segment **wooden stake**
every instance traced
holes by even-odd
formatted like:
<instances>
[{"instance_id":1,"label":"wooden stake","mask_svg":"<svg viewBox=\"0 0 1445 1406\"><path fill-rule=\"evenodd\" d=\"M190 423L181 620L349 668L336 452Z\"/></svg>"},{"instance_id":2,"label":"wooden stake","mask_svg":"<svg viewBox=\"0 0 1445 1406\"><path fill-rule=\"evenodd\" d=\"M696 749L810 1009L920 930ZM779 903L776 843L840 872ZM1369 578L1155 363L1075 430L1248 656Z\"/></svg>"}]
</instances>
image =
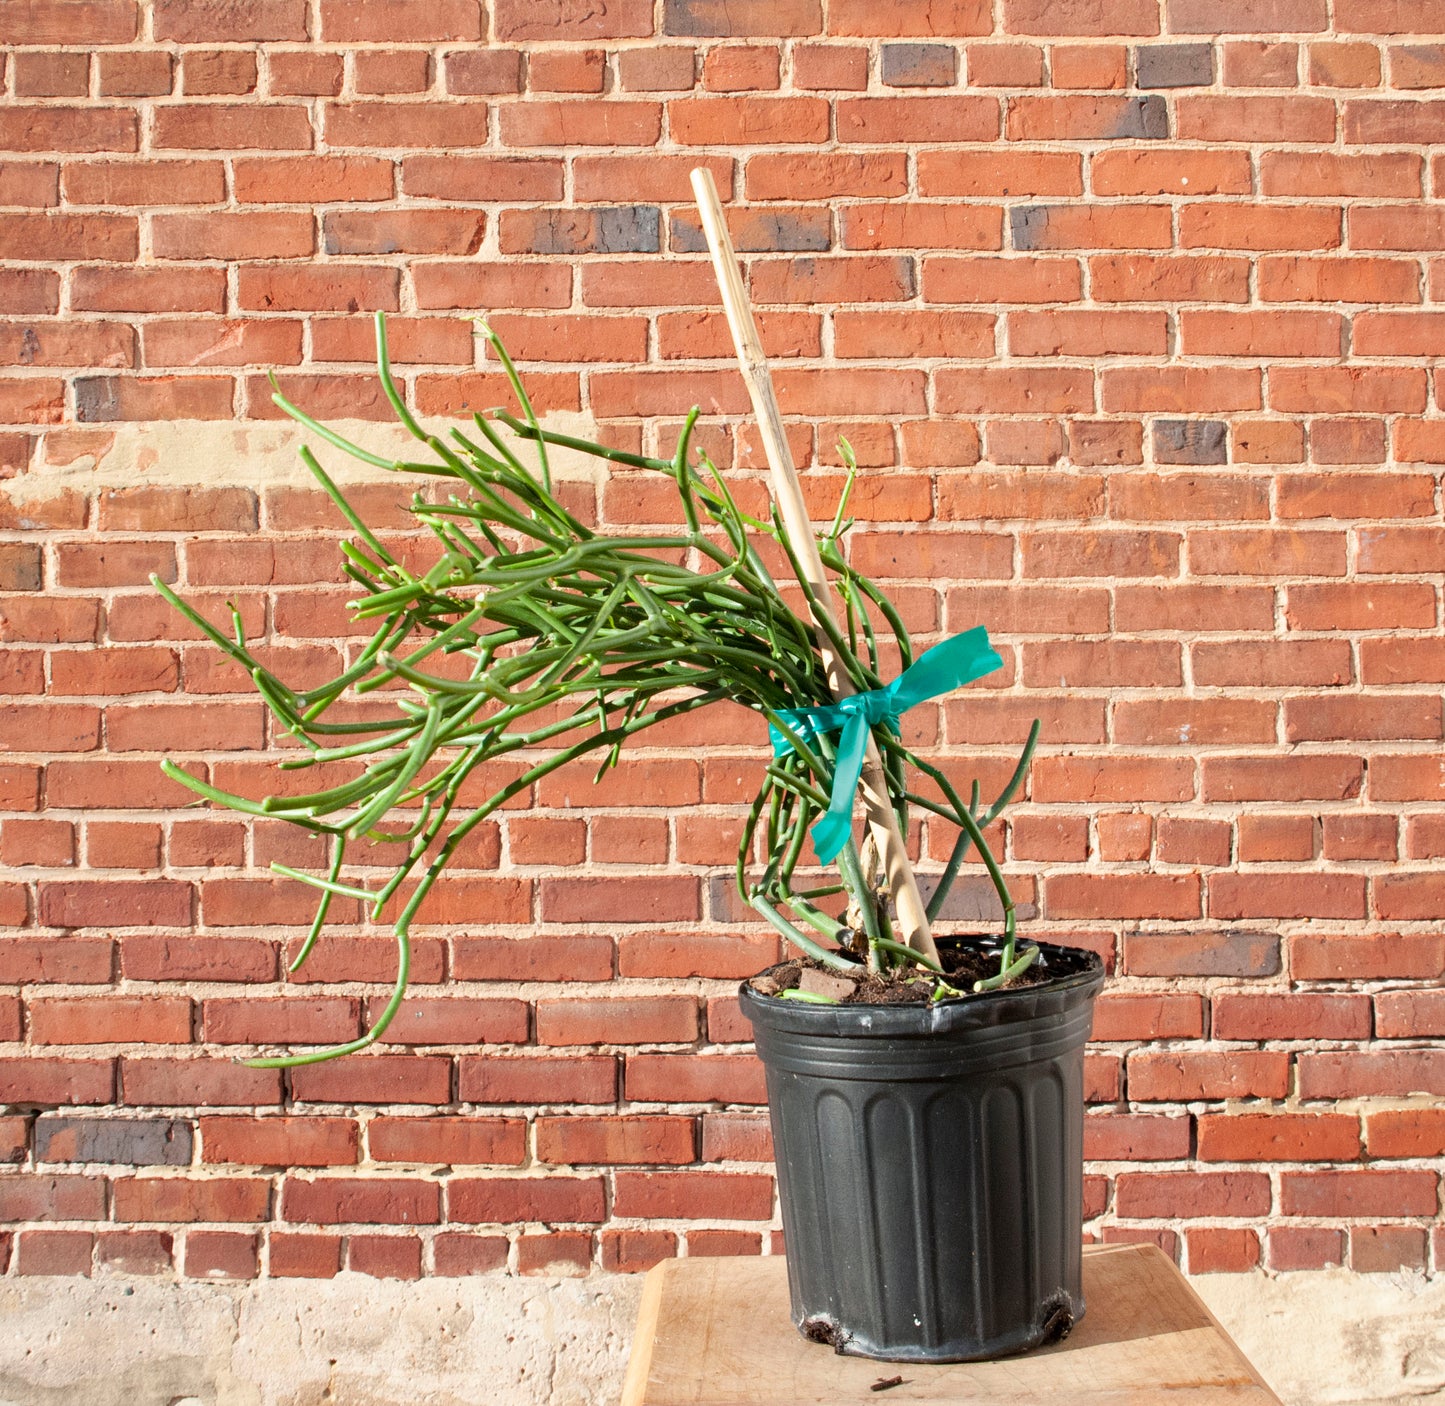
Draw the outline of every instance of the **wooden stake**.
<instances>
[{"instance_id":1,"label":"wooden stake","mask_svg":"<svg viewBox=\"0 0 1445 1406\"><path fill-rule=\"evenodd\" d=\"M806 580L820 608L836 623L829 585L795 469L766 360L711 173L703 167L691 171L691 180L737 356L758 423L771 473L773 492ZM870 733L860 783L867 816L889 883L906 944L938 961L926 911L890 799L881 757ZM819 643L833 697L840 698L854 694L854 683L820 630Z\"/></svg>"}]
</instances>

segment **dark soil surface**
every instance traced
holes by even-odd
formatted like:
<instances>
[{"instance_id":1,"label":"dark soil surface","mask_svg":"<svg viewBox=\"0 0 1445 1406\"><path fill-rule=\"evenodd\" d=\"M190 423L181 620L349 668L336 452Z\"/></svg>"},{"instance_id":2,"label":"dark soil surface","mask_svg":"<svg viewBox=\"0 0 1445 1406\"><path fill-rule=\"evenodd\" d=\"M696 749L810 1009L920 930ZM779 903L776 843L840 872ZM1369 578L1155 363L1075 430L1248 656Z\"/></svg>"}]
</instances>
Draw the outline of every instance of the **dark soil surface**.
<instances>
[{"instance_id":1,"label":"dark soil surface","mask_svg":"<svg viewBox=\"0 0 1445 1406\"><path fill-rule=\"evenodd\" d=\"M926 1004L933 999L935 976L919 967L897 969L881 974L869 973L861 964L856 973L837 971L806 957L795 957L752 978L749 985L761 995L774 995L785 990L800 988L833 998L843 1004ZM948 985L971 995L974 981L994 976L998 970L997 954L951 944L940 944L940 958ZM1050 973L1035 963L1001 989L1019 989L1048 982Z\"/></svg>"}]
</instances>

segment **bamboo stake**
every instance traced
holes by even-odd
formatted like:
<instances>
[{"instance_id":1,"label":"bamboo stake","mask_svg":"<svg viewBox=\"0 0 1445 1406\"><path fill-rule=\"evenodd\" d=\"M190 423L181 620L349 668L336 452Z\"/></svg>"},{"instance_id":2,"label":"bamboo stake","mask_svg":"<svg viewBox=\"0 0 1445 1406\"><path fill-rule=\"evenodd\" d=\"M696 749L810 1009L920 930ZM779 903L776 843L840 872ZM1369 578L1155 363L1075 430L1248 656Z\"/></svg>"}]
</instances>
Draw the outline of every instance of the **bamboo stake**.
<instances>
[{"instance_id":1,"label":"bamboo stake","mask_svg":"<svg viewBox=\"0 0 1445 1406\"><path fill-rule=\"evenodd\" d=\"M703 167L691 171L691 180L742 375L749 391L771 473L773 491L807 583L821 609L836 623L830 589L800 486L765 357L711 173ZM890 799L881 757L870 733L860 783L865 809L878 853L882 857L904 939L910 947L938 961L926 911ZM821 652L835 699L854 694L854 684L825 637L819 631Z\"/></svg>"}]
</instances>

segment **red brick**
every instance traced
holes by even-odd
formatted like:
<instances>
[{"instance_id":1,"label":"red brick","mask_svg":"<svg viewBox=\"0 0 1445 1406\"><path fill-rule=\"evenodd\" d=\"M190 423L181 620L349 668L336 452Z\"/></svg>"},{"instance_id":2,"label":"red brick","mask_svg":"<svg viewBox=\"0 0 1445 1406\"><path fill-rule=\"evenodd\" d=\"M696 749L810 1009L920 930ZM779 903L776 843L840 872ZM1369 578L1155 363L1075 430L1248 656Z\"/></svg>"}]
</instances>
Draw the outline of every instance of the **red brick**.
<instances>
[{"instance_id":1,"label":"red brick","mask_svg":"<svg viewBox=\"0 0 1445 1406\"><path fill-rule=\"evenodd\" d=\"M432 73L431 55L425 51L411 50L377 50L360 52L356 57L355 78L356 92L364 94L401 94L422 92L430 86Z\"/></svg>"},{"instance_id":2,"label":"red brick","mask_svg":"<svg viewBox=\"0 0 1445 1406\"><path fill-rule=\"evenodd\" d=\"M1006 100L1005 135L1009 141L1065 141L1143 138L1162 138L1168 134L1168 121L1163 100L1156 95L1130 97L1091 94L1063 96L1015 96Z\"/></svg>"},{"instance_id":3,"label":"red brick","mask_svg":"<svg viewBox=\"0 0 1445 1406\"><path fill-rule=\"evenodd\" d=\"M112 1189L114 1218L121 1221L155 1221L169 1223L204 1222L260 1222L269 1218L271 1186L268 1180L237 1177L201 1179L179 1175L117 1178Z\"/></svg>"},{"instance_id":4,"label":"red brick","mask_svg":"<svg viewBox=\"0 0 1445 1406\"><path fill-rule=\"evenodd\" d=\"M91 1273L95 1237L91 1231L23 1231L15 1238L15 1273L21 1275L78 1275L89 1277Z\"/></svg>"},{"instance_id":5,"label":"red brick","mask_svg":"<svg viewBox=\"0 0 1445 1406\"><path fill-rule=\"evenodd\" d=\"M591 1234L576 1230L533 1235L523 1235L517 1240L518 1268L520 1274L544 1276L550 1278L584 1276L592 1269L594 1242Z\"/></svg>"},{"instance_id":6,"label":"red brick","mask_svg":"<svg viewBox=\"0 0 1445 1406\"><path fill-rule=\"evenodd\" d=\"M302 1066L292 1071L291 1080L294 1098L308 1102L325 1103L447 1104L450 1100L451 1061L447 1056L376 1056Z\"/></svg>"},{"instance_id":7,"label":"red brick","mask_svg":"<svg viewBox=\"0 0 1445 1406\"><path fill-rule=\"evenodd\" d=\"M421 1278L422 1244L414 1237L396 1236L351 1235L347 1241L347 1267L353 1271L379 1278L410 1280Z\"/></svg>"},{"instance_id":8,"label":"red brick","mask_svg":"<svg viewBox=\"0 0 1445 1406\"><path fill-rule=\"evenodd\" d=\"M20 1172L0 1177L0 1216L7 1222L38 1220L100 1220L105 1218L105 1183L102 1179L77 1175L36 1175Z\"/></svg>"},{"instance_id":9,"label":"red brick","mask_svg":"<svg viewBox=\"0 0 1445 1406\"><path fill-rule=\"evenodd\" d=\"M1331 143L1335 136L1335 106L1330 99L1310 96L1234 96L1190 95L1177 99L1177 136L1183 140L1236 141L1241 131L1248 131L1258 140L1271 143Z\"/></svg>"},{"instance_id":10,"label":"red brick","mask_svg":"<svg viewBox=\"0 0 1445 1406\"><path fill-rule=\"evenodd\" d=\"M81 927L97 924L127 926L184 926L190 921L192 907L191 888L187 883L164 880L130 881L121 880L91 881L77 879L73 881L54 881L41 883L39 891L39 920L48 926Z\"/></svg>"},{"instance_id":11,"label":"red brick","mask_svg":"<svg viewBox=\"0 0 1445 1406\"><path fill-rule=\"evenodd\" d=\"M1071 35L1153 35L1159 33L1159 15L1152 0L1126 0L1102 14L1096 5L1085 3L1057 3L1053 0L1005 0L1003 8L1003 26L1008 32L1048 36Z\"/></svg>"},{"instance_id":12,"label":"red brick","mask_svg":"<svg viewBox=\"0 0 1445 1406\"><path fill-rule=\"evenodd\" d=\"M1266 1174L1245 1172L1151 1172L1123 1172L1116 1179L1115 1210L1120 1217L1141 1219L1180 1218L1187 1216L1259 1216L1268 1213L1271 1203L1270 1179Z\"/></svg>"},{"instance_id":13,"label":"red brick","mask_svg":"<svg viewBox=\"0 0 1445 1406\"><path fill-rule=\"evenodd\" d=\"M233 1163L261 1167L354 1165L358 1159L358 1135L356 1122L346 1118L298 1117L201 1117L200 1124L203 1163Z\"/></svg>"},{"instance_id":14,"label":"red brick","mask_svg":"<svg viewBox=\"0 0 1445 1406\"><path fill-rule=\"evenodd\" d=\"M1032 797L1035 802L1046 803L1081 801L1102 802L1182 801L1194 798L1194 765L1188 759L1119 755L1104 757L1040 757L1033 768Z\"/></svg>"},{"instance_id":15,"label":"red brick","mask_svg":"<svg viewBox=\"0 0 1445 1406\"><path fill-rule=\"evenodd\" d=\"M656 1055L628 1054L626 1062L624 1093L628 1099L649 1102L718 1102L732 1104L762 1104L767 1100L762 1065L752 1056L716 1055Z\"/></svg>"},{"instance_id":16,"label":"red brick","mask_svg":"<svg viewBox=\"0 0 1445 1406\"><path fill-rule=\"evenodd\" d=\"M277 1070L251 1069L226 1059L122 1056L121 1083L125 1104L143 1106L182 1106L245 1107L279 1103L281 1099L281 1078Z\"/></svg>"},{"instance_id":17,"label":"red brick","mask_svg":"<svg viewBox=\"0 0 1445 1406\"><path fill-rule=\"evenodd\" d=\"M1284 1216L1353 1217L1374 1215L1397 1216L1430 1216L1439 1209L1438 1176L1432 1171L1349 1170L1315 1172L1287 1171L1281 1175L1281 1211Z\"/></svg>"},{"instance_id":18,"label":"red brick","mask_svg":"<svg viewBox=\"0 0 1445 1406\"><path fill-rule=\"evenodd\" d=\"M368 1148L375 1161L452 1165L520 1165L526 1158L526 1123L517 1119L427 1116L423 1118L377 1117L368 1124Z\"/></svg>"},{"instance_id":19,"label":"red brick","mask_svg":"<svg viewBox=\"0 0 1445 1406\"><path fill-rule=\"evenodd\" d=\"M1089 262L1094 300L1101 302L1171 302L1178 299L1214 302L1244 302L1248 300L1249 261L1225 256L1147 255L1123 254L1092 257Z\"/></svg>"},{"instance_id":20,"label":"red brick","mask_svg":"<svg viewBox=\"0 0 1445 1406\"><path fill-rule=\"evenodd\" d=\"M354 1038L361 1033L359 1001L346 997L291 997L276 999L249 996L238 998L207 998L202 1005L205 1039L210 1043L277 1044L286 1045L340 1042Z\"/></svg>"},{"instance_id":21,"label":"red brick","mask_svg":"<svg viewBox=\"0 0 1445 1406\"><path fill-rule=\"evenodd\" d=\"M1445 971L1445 940L1434 934L1353 937L1341 935L1318 936L1301 934L1290 939L1291 972L1300 980L1351 980L1433 978Z\"/></svg>"},{"instance_id":22,"label":"red brick","mask_svg":"<svg viewBox=\"0 0 1445 1406\"><path fill-rule=\"evenodd\" d=\"M780 52L776 47L767 45L745 46L721 46L710 49L705 53L702 69L703 86L711 92L774 91L780 87Z\"/></svg>"},{"instance_id":23,"label":"red brick","mask_svg":"<svg viewBox=\"0 0 1445 1406\"><path fill-rule=\"evenodd\" d=\"M293 1234L286 1231L273 1231L269 1236L269 1272L280 1279L330 1279L341 1270L341 1235L317 1235Z\"/></svg>"},{"instance_id":24,"label":"red brick","mask_svg":"<svg viewBox=\"0 0 1445 1406\"><path fill-rule=\"evenodd\" d=\"M1214 1272L1243 1272L1258 1266L1260 1259L1259 1235L1255 1230L1243 1228L1190 1227L1185 1233L1188 1269L1191 1274Z\"/></svg>"},{"instance_id":25,"label":"red brick","mask_svg":"<svg viewBox=\"0 0 1445 1406\"><path fill-rule=\"evenodd\" d=\"M1376 1017L1376 1034L1382 1038L1403 1038L1438 1035L1445 1031L1445 993L1433 990L1383 992L1375 997Z\"/></svg>"},{"instance_id":26,"label":"red brick","mask_svg":"<svg viewBox=\"0 0 1445 1406\"><path fill-rule=\"evenodd\" d=\"M832 34L859 36L942 38L987 34L992 28L989 7L980 0L943 0L930 6L926 12L915 12L905 7L883 9L864 0L830 0L829 29Z\"/></svg>"},{"instance_id":27,"label":"red brick","mask_svg":"<svg viewBox=\"0 0 1445 1406\"><path fill-rule=\"evenodd\" d=\"M337 96L341 90L343 78L343 55L332 52L275 50L268 55L269 93L278 96Z\"/></svg>"},{"instance_id":28,"label":"red brick","mask_svg":"<svg viewBox=\"0 0 1445 1406\"><path fill-rule=\"evenodd\" d=\"M488 131L487 104L458 101L441 105L424 103L380 102L341 103L327 107L325 118L325 137L330 148L383 148L424 149L484 146Z\"/></svg>"},{"instance_id":29,"label":"red brick","mask_svg":"<svg viewBox=\"0 0 1445 1406\"><path fill-rule=\"evenodd\" d=\"M1204 1031L1201 999L1192 995L1153 994L1121 992L1116 994L1107 993L1097 1002L1091 1039L1095 1041L1131 1041L1170 1038L1200 1038ZM1136 969L1131 961L1130 972Z\"/></svg>"},{"instance_id":30,"label":"red brick","mask_svg":"<svg viewBox=\"0 0 1445 1406\"><path fill-rule=\"evenodd\" d=\"M185 1044L191 1042L191 1006L186 997L131 997L79 998L71 996L63 999L33 998L28 1003L30 1042L39 1045L74 1045L124 1043Z\"/></svg>"},{"instance_id":31,"label":"red brick","mask_svg":"<svg viewBox=\"0 0 1445 1406\"><path fill-rule=\"evenodd\" d=\"M772 1213L772 1177L767 1175L702 1171L673 1172L617 1172L613 1213L622 1217L643 1216L670 1219L768 1220Z\"/></svg>"},{"instance_id":32,"label":"red brick","mask_svg":"<svg viewBox=\"0 0 1445 1406\"><path fill-rule=\"evenodd\" d=\"M1445 1155L1445 1110L1438 1107L1418 1106L1409 1108L1387 1109L1367 1113L1365 1122L1367 1147L1372 1158L1433 1158Z\"/></svg>"},{"instance_id":33,"label":"red brick","mask_svg":"<svg viewBox=\"0 0 1445 1406\"><path fill-rule=\"evenodd\" d=\"M1229 367L1176 366L1156 368L1105 368L1100 375L1100 408L1110 412L1180 412L1221 411L1263 408L1259 370ZM1289 373L1288 368L1271 371L1272 394L1276 379ZM1277 397L1274 408L1287 408Z\"/></svg>"},{"instance_id":34,"label":"red brick","mask_svg":"<svg viewBox=\"0 0 1445 1406\"><path fill-rule=\"evenodd\" d=\"M1379 85L1381 68L1379 49L1372 44L1348 42L1323 42L1309 45L1308 79L1312 84L1328 87L1374 87Z\"/></svg>"},{"instance_id":35,"label":"red brick","mask_svg":"<svg viewBox=\"0 0 1445 1406\"><path fill-rule=\"evenodd\" d=\"M589 103L584 107L574 103L537 101L500 108L499 125L504 147L631 146L652 146L658 140L661 128L661 105L657 103L614 100ZM372 137L367 133L359 145L371 145ZM453 141L448 145L468 145L472 143ZM450 114L443 112L439 114L444 120Z\"/></svg>"},{"instance_id":36,"label":"red brick","mask_svg":"<svg viewBox=\"0 0 1445 1406\"><path fill-rule=\"evenodd\" d=\"M185 1277L219 1281L254 1279L258 1276L259 1236L226 1232L190 1231L185 1238L184 1271Z\"/></svg>"},{"instance_id":37,"label":"red brick","mask_svg":"<svg viewBox=\"0 0 1445 1406\"><path fill-rule=\"evenodd\" d=\"M386 1225L412 1225L437 1224L440 1219L440 1185L433 1181L372 1176L347 1177L333 1176L310 1179L286 1178L281 1191L281 1216L292 1223Z\"/></svg>"},{"instance_id":38,"label":"red brick","mask_svg":"<svg viewBox=\"0 0 1445 1406\"><path fill-rule=\"evenodd\" d=\"M846 247L857 249L915 248L928 250L945 248L998 249L1002 246L1002 211L997 207L895 202L887 205L858 205L847 208L843 218L843 241Z\"/></svg>"},{"instance_id":39,"label":"red brick","mask_svg":"<svg viewBox=\"0 0 1445 1406\"><path fill-rule=\"evenodd\" d=\"M1183 1052L1145 1051L1131 1053L1126 1060L1129 1098L1142 1102L1179 1102L1253 1097L1283 1099L1288 1092L1290 1055L1279 1051Z\"/></svg>"},{"instance_id":40,"label":"red brick","mask_svg":"<svg viewBox=\"0 0 1445 1406\"><path fill-rule=\"evenodd\" d=\"M680 1164L694 1161L695 1126L692 1118L633 1114L626 1117L590 1117L583 1115L537 1119L537 1155L541 1162L564 1165L614 1164L635 1165Z\"/></svg>"},{"instance_id":41,"label":"red brick","mask_svg":"<svg viewBox=\"0 0 1445 1406\"><path fill-rule=\"evenodd\" d=\"M600 1177L576 1177L551 1175L480 1178L453 1177L447 1185L447 1219L452 1222L480 1224L544 1223L597 1224L604 1220L604 1183Z\"/></svg>"},{"instance_id":42,"label":"red brick","mask_svg":"<svg viewBox=\"0 0 1445 1406\"><path fill-rule=\"evenodd\" d=\"M156 109L153 145L158 149L211 150L250 149L277 150L309 150L313 145L313 133L309 114L305 106L297 104L271 104L254 106L240 103L166 105Z\"/></svg>"},{"instance_id":43,"label":"red brick","mask_svg":"<svg viewBox=\"0 0 1445 1406\"><path fill-rule=\"evenodd\" d=\"M449 1277L485 1273L505 1270L509 1251L509 1243L506 1237L444 1233L434 1236L433 1243L435 1273Z\"/></svg>"},{"instance_id":44,"label":"red brick","mask_svg":"<svg viewBox=\"0 0 1445 1406\"><path fill-rule=\"evenodd\" d=\"M225 302L225 275L223 270L206 268L185 269L107 268L79 267L72 272L71 304L76 310L114 312L221 312Z\"/></svg>"},{"instance_id":45,"label":"red brick","mask_svg":"<svg viewBox=\"0 0 1445 1406\"><path fill-rule=\"evenodd\" d=\"M1043 46L1029 43L983 43L969 45L966 50L968 86L975 88L1012 88L1044 86ZM1123 86L1122 81L1116 84L1087 82L1080 84L1068 81L1071 72L1068 60L1061 60L1062 46L1054 48L1051 78L1055 87Z\"/></svg>"},{"instance_id":46,"label":"red brick","mask_svg":"<svg viewBox=\"0 0 1445 1406\"><path fill-rule=\"evenodd\" d=\"M0 947L0 980L8 984L49 984L54 983L104 985L111 980L113 943L111 939L80 938L67 934L61 937L47 938L8 937Z\"/></svg>"},{"instance_id":47,"label":"red brick","mask_svg":"<svg viewBox=\"0 0 1445 1406\"><path fill-rule=\"evenodd\" d=\"M46 104L9 106L0 117L0 150L16 153L34 151L69 151L89 153L106 151L135 152L138 148L137 113L119 108L80 108Z\"/></svg>"},{"instance_id":48,"label":"red brick","mask_svg":"<svg viewBox=\"0 0 1445 1406\"><path fill-rule=\"evenodd\" d=\"M1427 1263L1427 1235L1423 1227L1389 1226L1351 1226L1350 1231L1350 1266L1356 1272L1393 1273L1408 1269L1423 1270Z\"/></svg>"},{"instance_id":49,"label":"red brick","mask_svg":"<svg viewBox=\"0 0 1445 1406\"><path fill-rule=\"evenodd\" d=\"M1247 154L1240 150L1175 149L1105 150L1094 156L1091 164L1092 190L1097 196L1173 194L1195 196L1218 194L1250 194L1251 178Z\"/></svg>"},{"instance_id":50,"label":"red brick","mask_svg":"<svg viewBox=\"0 0 1445 1406\"><path fill-rule=\"evenodd\" d=\"M483 37L481 8L476 0L439 0L419 11L404 0L323 0L320 11L321 39L330 43L425 42L478 39Z\"/></svg>"},{"instance_id":51,"label":"red brick","mask_svg":"<svg viewBox=\"0 0 1445 1406\"><path fill-rule=\"evenodd\" d=\"M169 1275L172 1271L173 1235L158 1231L132 1231L100 1232L96 1238L96 1259L98 1267L128 1274L150 1274Z\"/></svg>"},{"instance_id":52,"label":"red brick","mask_svg":"<svg viewBox=\"0 0 1445 1406\"><path fill-rule=\"evenodd\" d=\"M838 44L800 44L794 46L792 68L794 86L806 90L861 90L868 86L868 52L863 46Z\"/></svg>"},{"instance_id":53,"label":"red brick","mask_svg":"<svg viewBox=\"0 0 1445 1406\"><path fill-rule=\"evenodd\" d=\"M1181 919L1198 918L1200 911L1200 883L1197 876L1052 874L1045 881L1045 910L1053 919L1104 918Z\"/></svg>"},{"instance_id":54,"label":"red brick","mask_svg":"<svg viewBox=\"0 0 1445 1406\"><path fill-rule=\"evenodd\" d=\"M1424 1092L1439 1095L1445 1091L1445 1064L1438 1049L1406 1049L1371 1052L1302 1052L1298 1059L1298 1081L1300 1097L1310 1099L1351 1099L1365 1097L1404 1097Z\"/></svg>"},{"instance_id":55,"label":"red brick","mask_svg":"<svg viewBox=\"0 0 1445 1406\"><path fill-rule=\"evenodd\" d=\"M1082 279L1078 262L1072 259L935 256L923 260L923 294L929 303L1050 303L1075 300L1081 295ZM1092 395L1086 401L1071 405L1069 409L1092 409ZM1019 373L995 372L995 380L1006 380ZM1063 373L1071 382L1079 383L1078 372Z\"/></svg>"},{"instance_id":56,"label":"red brick","mask_svg":"<svg viewBox=\"0 0 1445 1406\"><path fill-rule=\"evenodd\" d=\"M1278 1225L1268 1229L1268 1264L1271 1269L1280 1270L1318 1269L1343 1262L1344 1232L1337 1229Z\"/></svg>"},{"instance_id":57,"label":"red brick","mask_svg":"<svg viewBox=\"0 0 1445 1406\"><path fill-rule=\"evenodd\" d=\"M1086 1117L1084 1125L1085 1160L1128 1162L1183 1159L1189 1155L1189 1119L1185 1117L1139 1114L1099 1114Z\"/></svg>"},{"instance_id":58,"label":"red brick","mask_svg":"<svg viewBox=\"0 0 1445 1406\"><path fill-rule=\"evenodd\" d=\"M997 101L991 97L951 96L893 96L838 99L835 106L838 141L861 144L942 141L990 141L998 136L999 116Z\"/></svg>"},{"instance_id":59,"label":"red brick","mask_svg":"<svg viewBox=\"0 0 1445 1406\"><path fill-rule=\"evenodd\" d=\"M1356 1160L1360 1155L1359 1119L1353 1116L1322 1113L1298 1114L1274 1113L1203 1115L1198 1122L1198 1157L1205 1161L1281 1162L1285 1161L1336 1162Z\"/></svg>"},{"instance_id":60,"label":"red brick","mask_svg":"<svg viewBox=\"0 0 1445 1406\"><path fill-rule=\"evenodd\" d=\"M1375 258L1302 258L1282 257L1263 257L1258 264L1260 297L1265 301L1310 301L1356 303L1415 303L1420 302L1418 268L1412 261Z\"/></svg>"},{"instance_id":61,"label":"red brick","mask_svg":"<svg viewBox=\"0 0 1445 1406\"><path fill-rule=\"evenodd\" d=\"M238 271L238 307L245 309L266 312L279 311L355 311L359 309L393 311L398 307L398 270L351 265L284 268L265 265L246 265Z\"/></svg>"},{"instance_id":62,"label":"red brick","mask_svg":"<svg viewBox=\"0 0 1445 1406\"><path fill-rule=\"evenodd\" d=\"M537 1000L537 1040L546 1046L571 1045L663 1043L692 1042L698 1035L696 1004L691 997L678 996L653 997L547 998Z\"/></svg>"},{"instance_id":63,"label":"red brick","mask_svg":"<svg viewBox=\"0 0 1445 1406\"><path fill-rule=\"evenodd\" d=\"M1016 356L1056 356L1159 355L1166 350L1167 334L1166 319L1162 313L1149 312L1064 310L1044 313L1011 313L1008 318L1009 349Z\"/></svg>"},{"instance_id":64,"label":"red brick","mask_svg":"<svg viewBox=\"0 0 1445 1406\"><path fill-rule=\"evenodd\" d=\"M674 1257L677 1249L676 1237L671 1231L629 1230L603 1232L601 1239L601 1262L604 1269L615 1272L628 1273L644 1272L663 1260Z\"/></svg>"}]
</instances>

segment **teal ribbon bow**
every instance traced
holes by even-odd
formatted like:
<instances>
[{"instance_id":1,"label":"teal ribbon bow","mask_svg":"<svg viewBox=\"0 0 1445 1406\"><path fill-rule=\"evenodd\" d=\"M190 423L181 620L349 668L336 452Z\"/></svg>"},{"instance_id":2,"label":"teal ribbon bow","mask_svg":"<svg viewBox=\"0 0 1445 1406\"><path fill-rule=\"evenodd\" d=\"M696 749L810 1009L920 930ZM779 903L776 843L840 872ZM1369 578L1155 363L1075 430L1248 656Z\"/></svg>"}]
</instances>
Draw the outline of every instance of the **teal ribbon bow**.
<instances>
[{"instance_id":1,"label":"teal ribbon bow","mask_svg":"<svg viewBox=\"0 0 1445 1406\"><path fill-rule=\"evenodd\" d=\"M829 808L810 830L819 859L826 864L836 856L850 835L854 797L861 774L870 728L883 724L896 733L901 715L916 704L951 691L1002 666L1002 659L989 644L986 629L980 626L952 637L926 651L888 685L840 699L836 704L778 710L778 716L806 745L819 735L842 731L836 754ZM780 757L795 749L792 739L773 725L769 727L775 756Z\"/></svg>"}]
</instances>

